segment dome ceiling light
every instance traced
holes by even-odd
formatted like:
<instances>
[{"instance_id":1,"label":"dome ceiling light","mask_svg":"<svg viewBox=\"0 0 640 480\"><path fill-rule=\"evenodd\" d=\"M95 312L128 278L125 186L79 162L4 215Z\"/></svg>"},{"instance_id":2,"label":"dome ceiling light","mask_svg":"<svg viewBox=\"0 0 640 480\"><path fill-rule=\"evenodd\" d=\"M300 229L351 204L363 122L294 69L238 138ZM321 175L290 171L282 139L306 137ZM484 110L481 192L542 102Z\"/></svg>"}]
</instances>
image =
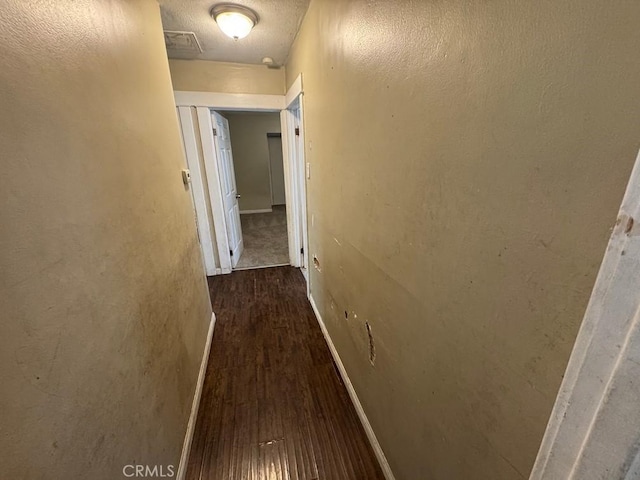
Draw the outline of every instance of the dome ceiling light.
<instances>
[{"instance_id":1,"label":"dome ceiling light","mask_svg":"<svg viewBox=\"0 0 640 480\"><path fill-rule=\"evenodd\" d=\"M246 37L250 33L252 29L258 22L258 17L256 13L249 9L240 5L228 4L222 4L214 6L211 10L210 13L223 33L236 40Z\"/></svg>"}]
</instances>

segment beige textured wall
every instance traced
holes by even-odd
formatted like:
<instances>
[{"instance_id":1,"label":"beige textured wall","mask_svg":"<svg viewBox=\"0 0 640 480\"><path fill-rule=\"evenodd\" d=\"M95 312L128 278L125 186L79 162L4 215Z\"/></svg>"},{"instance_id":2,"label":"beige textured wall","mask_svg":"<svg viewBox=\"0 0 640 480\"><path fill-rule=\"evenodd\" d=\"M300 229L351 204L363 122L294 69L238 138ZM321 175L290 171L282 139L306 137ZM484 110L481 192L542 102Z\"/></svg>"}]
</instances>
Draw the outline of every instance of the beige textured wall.
<instances>
[{"instance_id":1,"label":"beige textured wall","mask_svg":"<svg viewBox=\"0 0 640 480\"><path fill-rule=\"evenodd\" d=\"M187 60L171 59L169 62L173 86L175 91L194 91L228 93L267 94L281 95L285 93L285 69L270 69L262 65L253 65L197 60Z\"/></svg>"},{"instance_id":2,"label":"beige textured wall","mask_svg":"<svg viewBox=\"0 0 640 480\"><path fill-rule=\"evenodd\" d=\"M270 168L272 199L273 205L286 205L286 192L284 170L283 145L281 136L272 136L274 135L268 137L268 144Z\"/></svg>"},{"instance_id":3,"label":"beige textured wall","mask_svg":"<svg viewBox=\"0 0 640 480\"><path fill-rule=\"evenodd\" d=\"M238 192L242 196L239 200L240 211L266 209L270 209L272 205L269 164L269 151L267 133L281 133L280 113L264 113L224 112L225 116L229 122L235 173Z\"/></svg>"},{"instance_id":4,"label":"beige textured wall","mask_svg":"<svg viewBox=\"0 0 640 480\"><path fill-rule=\"evenodd\" d=\"M122 479L122 466L128 463L173 465L177 467L210 318L210 309L189 194L181 182L182 155L158 6L154 0L128 0L63 2L7 0L0 4L0 55L3 64L0 74L0 226L0 385L0 462L3 479Z\"/></svg>"},{"instance_id":5,"label":"beige textured wall","mask_svg":"<svg viewBox=\"0 0 640 480\"><path fill-rule=\"evenodd\" d=\"M640 143L640 61L640 3L634 0L604 2L595 0L474 2L467 0L415 2L313 0L287 65L288 85L303 71L307 158L311 165L309 196L311 254L318 256L321 272L311 269L311 292L398 479L511 479L528 477ZM375 366L370 365L365 321L370 322L376 350Z\"/></svg>"}]
</instances>

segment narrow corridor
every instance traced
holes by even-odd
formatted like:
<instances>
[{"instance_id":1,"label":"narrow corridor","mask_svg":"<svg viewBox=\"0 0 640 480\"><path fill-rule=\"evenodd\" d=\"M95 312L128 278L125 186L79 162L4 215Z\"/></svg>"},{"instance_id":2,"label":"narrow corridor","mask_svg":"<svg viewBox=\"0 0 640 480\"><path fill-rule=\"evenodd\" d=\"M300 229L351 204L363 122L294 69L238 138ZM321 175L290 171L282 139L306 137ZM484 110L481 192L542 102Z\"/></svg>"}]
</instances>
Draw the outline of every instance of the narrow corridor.
<instances>
[{"instance_id":1,"label":"narrow corridor","mask_svg":"<svg viewBox=\"0 0 640 480\"><path fill-rule=\"evenodd\" d=\"M371 480L384 478L346 390L341 381L305 293L304 280L299 270L291 266L241 271L209 279L212 304L217 317L212 346L187 472L187 479L244 480L310 480L314 479Z\"/></svg>"}]
</instances>

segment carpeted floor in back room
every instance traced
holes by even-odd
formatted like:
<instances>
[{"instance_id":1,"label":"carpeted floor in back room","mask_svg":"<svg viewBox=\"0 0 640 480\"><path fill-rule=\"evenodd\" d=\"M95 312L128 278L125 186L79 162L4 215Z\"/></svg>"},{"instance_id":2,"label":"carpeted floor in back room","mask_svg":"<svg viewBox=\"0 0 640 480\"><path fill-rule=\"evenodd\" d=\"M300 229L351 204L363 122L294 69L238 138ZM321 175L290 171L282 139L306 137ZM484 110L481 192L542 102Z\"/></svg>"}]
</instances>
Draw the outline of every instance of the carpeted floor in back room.
<instances>
[{"instance_id":1,"label":"carpeted floor in back room","mask_svg":"<svg viewBox=\"0 0 640 480\"><path fill-rule=\"evenodd\" d=\"M244 250L235 269L243 269L277 265L284 265L289 264L289 259L287 229L286 206L273 206L273 212L267 213L241 214L241 222L244 244Z\"/></svg>"}]
</instances>

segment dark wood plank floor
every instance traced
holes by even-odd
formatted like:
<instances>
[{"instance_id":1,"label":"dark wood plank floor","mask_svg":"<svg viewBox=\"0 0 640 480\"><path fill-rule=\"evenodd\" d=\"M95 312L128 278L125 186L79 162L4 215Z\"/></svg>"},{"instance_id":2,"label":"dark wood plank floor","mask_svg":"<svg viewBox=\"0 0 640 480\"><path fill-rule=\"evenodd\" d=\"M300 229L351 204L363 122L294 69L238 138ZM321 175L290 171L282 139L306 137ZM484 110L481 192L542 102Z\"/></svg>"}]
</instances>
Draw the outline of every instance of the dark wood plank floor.
<instances>
[{"instance_id":1,"label":"dark wood plank floor","mask_svg":"<svg viewBox=\"0 0 640 480\"><path fill-rule=\"evenodd\" d=\"M239 271L209 279L213 308L217 318L210 357L186 476L187 480L375 480L384 478L352 404L333 363L330 353L306 296L304 280L300 271L292 267L276 267L263 269Z\"/></svg>"}]
</instances>

